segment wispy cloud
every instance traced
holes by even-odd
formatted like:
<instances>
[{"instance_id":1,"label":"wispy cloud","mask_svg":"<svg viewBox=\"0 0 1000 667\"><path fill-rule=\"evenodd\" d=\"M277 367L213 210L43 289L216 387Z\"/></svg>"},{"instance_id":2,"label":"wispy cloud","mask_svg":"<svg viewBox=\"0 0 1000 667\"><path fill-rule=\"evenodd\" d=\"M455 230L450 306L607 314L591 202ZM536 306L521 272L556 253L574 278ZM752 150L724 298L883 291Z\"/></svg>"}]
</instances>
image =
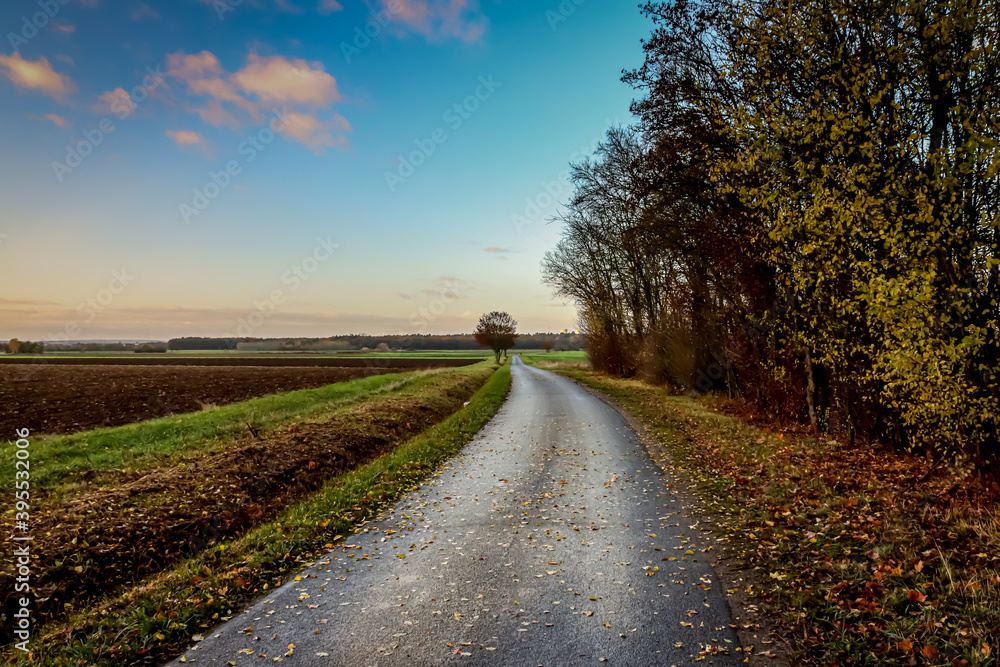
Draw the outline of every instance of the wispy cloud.
<instances>
[{"instance_id":1,"label":"wispy cloud","mask_svg":"<svg viewBox=\"0 0 1000 667\"><path fill-rule=\"evenodd\" d=\"M53 123L60 128L67 129L73 124L64 117L54 113L47 113L49 114L40 115L28 114L27 117L31 119L48 121Z\"/></svg>"},{"instance_id":2,"label":"wispy cloud","mask_svg":"<svg viewBox=\"0 0 1000 667\"><path fill-rule=\"evenodd\" d=\"M194 131L184 130L166 130L165 135L179 145L186 145L201 144L204 142L204 138L198 133Z\"/></svg>"},{"instance_id":3,"label":"wispy cloud","mask_svg":"<svg viewBox=\"0 0 1000 667\"><path fill-rule=\"evenodd\" d=\"M477 0L378 0L384 9L404 24L409 30L433 39L456 38L466 42L474 42L479 40L485 32L489 22L479 8Z\"/></svg>"},{"instance_id":4,"label":"wispy cloud","mask_svg":"<svg viewBox=\"0 0 1000 667\"><path fill-rule=\"evenodd\" d=\"M303 8L293 3L289 0L274 0L276 9L282 12L296 14L300 14L305 11Z\"/></svg>"},{"instance_id":5,"label":"wispy cloud","mask_svg":"<svg viewBox=\"0 0 1000 667\"><path fill-rule=\"evenodd\" d=\"M329 147L346 147L348 143L345 133L352 131L351 125L341 114L335 114L330 120L322 120L315 113L316 109L328 107L342 99L335 78L326 71L322 63L276 56L260 56L254 53L249 54L245 66L233 73L227 72L213 52L203 51L197 54L174 53L168 56L168 76L184 83L189 96L204 98L202 103L186 105L189 111L198 115L206 124L238 128L249 122L261 122L263 112L276 107L288 108L286 127L281 133L286 139L301 143L319 155Z\"/></svg>"},{"instance_id":6,"label":"wispy cloud","mask_svg":"<svg viewBox=\"0 0 1000 667\"><path fill-rule=\"evenodd\" d=\"M0 306L6 306L10 305L19 306L59 306L63 304L57 302L41 300L29 300L9 299L0 297Z\"/></svg>"},{"instance_id":7,"label":"wispy cloud","mask_svg":"<svg viewBox=\"0 0 1000 667\"><path fill-rule=\"evenodd\" d=\"M256 119L258 113L256 104L240 95L237 87L230 79L230 75L222 67L217 57L209 51L203 51L198 54L175 53L168 56L168 75L185 83L191 95L209 97L220 103L229 102L244 110Z\"/></svg>"},{"instance_id":8,"label":"wispy cloud","mask_svg":"<svg viewBox=\"0 0 1000 667\"><path fill-rule=\"evenodd\" d=\"M392 18L395 33L399 36L415 33L422 35L433 41L456 39L469 43L478 41L486 31L489 21L480 9L478 0L370 0L369 5L374 5L375 13L384 13ZM343 0L269 0L254 0L242 6L248 6L285 13L300 14L305 12L304 6L313 5L317 14L326 15L343 11ZM228 0L198 0L203 4L213 6Z\"/></svg>"},{"instance_id":9,"label":"wispy cloud","mask_svg":"<svg viewBox=\"0 0 1000 667\"><path fill-rule=\"evenodd\" d=\"M337 0L320 0L318 7L319 14L329 14L335 12L343 11L343 5Z\"/></svg>"},{"instance_id":10,"label":"wispy cloud","mask_svg":"<svg viewBox=\"0 0 1000 667\"><path fill-rule=\"evenodd\" d=\"M224 108L221 102L217 100L210 100L200 107L190 107L189 110L199 115L203 122L216 127L223 126L237 128L241 126L242 122L236 115Z\"/></svg>"},{"instance_id":11,"label":"wispy cloud","mask_svg":"<svg viewBox=\"0 0 1000 667\"><path fill-rule=\"evenodd\" d=\"M322 154L327 147L347 148L349 142L343 133L351 131L351 126L343 116L337 115L330 121L321 121L310 115L301 113L289 112L286 116L286 126L282 133L305 145L316 154Z\"/></svg>"},{"instance_id":12,"label":"wispy cloud","mask_svg":"<svg viewBox=\"0 0 1000 667\"><path fill-rule=\"evenodd\" d=\"M16 86L21 89L40 92L60 102L65 102L68 97L78 91L77 87L69 77L55 72L48 60L44 56L34 61L24 59L17 51L10 56L0 54L0 72Z\"/></svg>"},{"instance_id":13,"label":"wispy cloud","mask_svg":"<svg viewBox=\"0 0 1000 667\"><path fill-rule=\"evenodd\" d=\"M132 21L138 21L145 18L156 19L160 19L160 14L144 2L140 2L133 10L131 15Z\"/></svg>"},{"instance_id":14,"label":"wispy cloud","mask_svg":"<svg viewBox=\"0 0 1000 667\"><path fill-rule=\"evenodd\" d=\"M303 14L307 9L293 0L271 0L268 2L261 0L252 0L245 5L253 8L265 10L272 9L279 12L293 14ZM228 8L232 8L241 3L230 0L197 0L201 3L210 6L217 6L220 2L224 2ZM326 5L340 5L336 0L321 0L317 9L322 13L328 13ZM303 3L308 4L316 0L302 0Z\"/></svg>"}]
</instances>

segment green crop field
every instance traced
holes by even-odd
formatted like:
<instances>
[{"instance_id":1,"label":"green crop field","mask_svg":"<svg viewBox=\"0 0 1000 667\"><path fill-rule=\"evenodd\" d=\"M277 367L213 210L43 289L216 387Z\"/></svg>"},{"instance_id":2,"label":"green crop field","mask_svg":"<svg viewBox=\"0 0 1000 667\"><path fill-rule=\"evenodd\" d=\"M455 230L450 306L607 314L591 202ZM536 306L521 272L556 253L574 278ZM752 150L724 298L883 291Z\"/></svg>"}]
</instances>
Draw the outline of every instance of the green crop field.
<instances>
[{"instance_id":1,"label":"green crop field","mask_svg":"<svg viewBox=\"0 0 1000 667\"><path fill-rule=\"evenodd\" d=\"M530 364L547 363L570 364L589 364L589 358L586 351L557 351L549 352L528 350L522 352L518 351L524 361Z\"/></svg>"}]
</instances>

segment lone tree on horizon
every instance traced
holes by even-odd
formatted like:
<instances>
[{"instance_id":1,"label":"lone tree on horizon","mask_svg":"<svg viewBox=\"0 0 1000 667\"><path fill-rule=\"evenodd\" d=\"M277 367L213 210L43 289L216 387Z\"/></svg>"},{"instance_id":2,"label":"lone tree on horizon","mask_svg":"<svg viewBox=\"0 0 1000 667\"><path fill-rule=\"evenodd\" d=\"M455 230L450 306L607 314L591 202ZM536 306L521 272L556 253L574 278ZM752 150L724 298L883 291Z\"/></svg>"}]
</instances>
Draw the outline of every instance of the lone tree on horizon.
<instances>
[{"instance_id":1,"label":"lone tree on horizon","mask_svg":"<svg viewBox=\"0 0 1000 667\"><path fill-rule=\"evenodd\" d=\"M517 323L507 312L493 311L481 316L474 333L476 342L492 349L495 355L496 362L500 363L501 352L506 356L507 350L513 347L518 335L516 331Z\"/></svg>"}]
</instances>

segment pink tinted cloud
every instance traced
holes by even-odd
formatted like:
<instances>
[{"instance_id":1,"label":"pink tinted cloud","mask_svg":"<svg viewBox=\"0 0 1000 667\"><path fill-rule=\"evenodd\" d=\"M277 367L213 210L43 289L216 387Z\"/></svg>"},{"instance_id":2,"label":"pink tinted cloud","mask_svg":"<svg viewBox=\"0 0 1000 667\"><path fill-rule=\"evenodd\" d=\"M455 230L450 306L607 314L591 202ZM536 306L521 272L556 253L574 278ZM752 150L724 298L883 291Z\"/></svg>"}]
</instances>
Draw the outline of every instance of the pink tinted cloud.
<instances>
[{"instance_id":1,"label":"pink tinted cloud","mask_svg":"<svg viewBox=\"0 0 1000 667\"><path fill-rule=\"evenodd\" d=\"M98 101L90 107L95 113L110 114L121 114L124 118L134 112L134 106L130 93L119 86L118 88L108 91L98 96Z\"/></svg>"},{"instance_id":2,"label":"pink tinted cloud","mask_svg":"<svg viewBox=\"0 0 1000 667\"><path fill-rule=\"evenodd\" d=\"M198 144L203 143L203 137L196 132L187 130L166 130L165 135L179 145L192 144Z\"/></svg>"},{"instance_id":3,"label":"pink tinted cloud","mask_svg":"<svg viewBox=\"0 0 1000 667\"><path fill-rule=\"evenodd\" d=\"M29 114L28 117L35 120L43 120L51 122L60 128L67 129L73 124L64 117L54 113L49 113L42 115L37 115Z\"/></svg>"},{"instance_id":4,"label":"pink tinted cloud","mask_svg":"<svg viewBox=\"0 0 1000 667\"><path fill-rule=\"evenodd\" d=\"M337 0L320 0L318 8L319 13L324 14L329 14L335 12L343 11L343 5Z\"/></svg>"},{"instance_id":5,"label":"pink tinted cloud","mask_svg":"<svg viewBox=\"0 0 1000 667\"><path fill-rule=\"evenodd\" d=\"M281 131L283 135L304 145L318 155L324 154L327 148L338 148L347 149L348 141L343 133L352 129L349 123L343 116L337 115L330 121L321 121L310 114L290 112L285 115L285 128Z\"/></svg>"},{"instance_id":6,"label":"pink tinted cloud","mask_svg":"<svg viewBox=\"0 0 1000 667\"><path fill-rule=\"evenodd\" d=\"M379 0L383 7L394 19L402 22L408 29L433 39L448 38L457 38L466 42L477 42L485 32L488 22L475 0Z\"/></svg>"},{"instance_id":7,"label":"pink tinted cloud","mask_svg":"<svg viewBox=\"0 0 1000 667\"><path fill-rule=\"evenodd\" d=\"M40 92L60 102L65 102L68 97L78 91L77 87L69 77L55 72L48 60L44 56L34 61L24 59L19 52L15 52L10 56L0 54L0 74L6 77L18 88Z\"/></svg>"},{"instance_id":8,"label":"pink tinted cloud","mask_svg":"<svg viewBox=\"0 0 1000 667\"><path fill-rule=\"evenodd\" d=\"M301 143L317 154L321 154L329 147L346 147L348 142L343 133L351 131L350 125L339 113L326 122L316 116L315 110L342 100L336 79L326 71L322 63L278 56L262 56L250 53L243 68L231 73L223 68L218 58L208 50L195 54L176 53L168 55L168 76L185 84L188 95L203 98L200 104L186 104L187 110L198 115L205 123L215 126L242 127L247 121L260 122L264 112L280 108L288 118L286 129L281 133L286 139Z\"/></svg>"},{"instance_id":9,"label":"pink tinted cloud","mask_svg":"<svg viewBox=\"0 0 1000 667\"><path fill-rule=\"evenodd\" d=\"M319 107L341 100L335 78L324 70L322 63L315 62L311 63L301 59L288 59L281 56L263 57L250 53L246 66L233 75L232 79L244 92L254 95L263 101L310 104Z\"/></svg>"}]
</instances>

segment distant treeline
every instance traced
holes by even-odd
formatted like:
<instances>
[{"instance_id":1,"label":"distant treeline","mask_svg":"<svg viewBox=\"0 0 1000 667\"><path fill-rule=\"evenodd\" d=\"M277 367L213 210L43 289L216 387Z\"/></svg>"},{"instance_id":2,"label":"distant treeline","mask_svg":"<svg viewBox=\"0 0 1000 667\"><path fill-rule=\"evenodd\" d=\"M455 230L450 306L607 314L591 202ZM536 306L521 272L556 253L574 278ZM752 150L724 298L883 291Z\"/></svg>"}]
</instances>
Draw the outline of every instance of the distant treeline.
<instances>
[{"instance_id":1,"label":"distant treeline","mask_svg":"<svg viewBox=\"0 0 1000 667\"><path fill-rule=\"evenodd\" d=\"M471 334L435 335L396 335L380 336L363 334L322 338L276 338L272 339L188 337L172 339L168 342L168 350L252 350L301 351L361 350L365 348L373 350L383 343L392 349L413 351L424 350L483 350ZM584 336L577 334L532 333L520 335L513 349L544 349L550 344L555 351L581 350L585 344Z\"/></svg>"},{"instance_id":2,"label":"distant treeline","mask_svg":"<svg viewBox=\"0 0 1000 667\"><path fill-rule=\"evenodd\" d=\"M456 335L425 335L379 336L358 335L345 337L353 348L359 349L365 347L373 349L380 343L385 342L392 348L408 350L480 350L484 348L477 343L472 334L458 334ZM513 349L543 349L546 341L551 341L554 350L566 351L583 349L584 337L577 334L564 334L534 333L532 334L520 334Z\"/></svg>"},{"instance_id":3,"label":"distant treeline","mask_svg":"<svg viewBox=\"0 0 1000 667\"><path fill-rule=\"evenodd\" d=\"M236 350L239 343L249 340L245 338L218 338L196 337L182 337L168 340L168 349L173 351L176 350Z\"/></svg>"},{"instance_id":4,"label":"distant treeline","mask_svg":"<svg viewBox=\"0 0 1000 667\"><path fill-rule=\"evenodd\" d=\"M8 354L41 354L45 352L45 344L41 342L23 341L13 338L4 347L3 351Z\"/></svg>"},{"instance_id":5,"label":"distant treeline","mask_svg":"<svg viewBox=\"0 0 1000 667\"><path fill-rule=\"evenodd\" d=\"M82 343L60 342L50 342L45 344L45 350L52 352L135 352L158 351L166 351L166 344L162 342L96 342Z\"/></svg>"}]
</instances>

